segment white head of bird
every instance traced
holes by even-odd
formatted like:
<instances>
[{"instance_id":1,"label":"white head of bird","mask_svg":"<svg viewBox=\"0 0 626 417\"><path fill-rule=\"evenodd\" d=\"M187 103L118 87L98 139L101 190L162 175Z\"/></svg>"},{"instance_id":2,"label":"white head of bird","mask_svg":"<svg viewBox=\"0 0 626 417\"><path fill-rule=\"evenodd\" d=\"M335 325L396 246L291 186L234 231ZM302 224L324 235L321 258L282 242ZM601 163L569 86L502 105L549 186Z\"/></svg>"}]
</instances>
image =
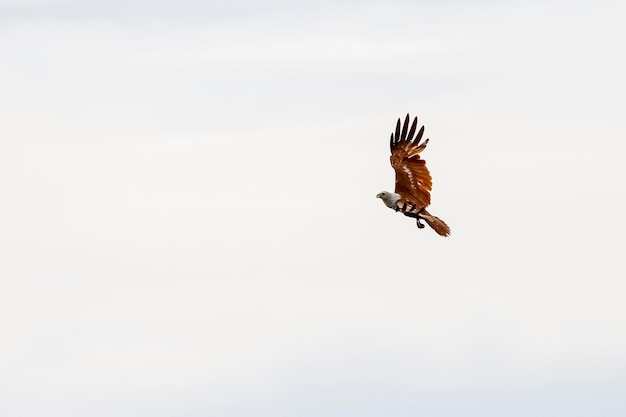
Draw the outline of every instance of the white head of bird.
<instances>
[{"instance_id":1,"label":"white head of bird","mask_svg":"<svg viewBox=\"0 0 626 417\"><path fill-rule=\"evenodd\" d=\"M378 193L376 197L381 198L385 205L390 208L396 208L396 204L397 202L401 197L399 194L385 191L381 191L383 192Z\"/></svg>"}]
</instances>

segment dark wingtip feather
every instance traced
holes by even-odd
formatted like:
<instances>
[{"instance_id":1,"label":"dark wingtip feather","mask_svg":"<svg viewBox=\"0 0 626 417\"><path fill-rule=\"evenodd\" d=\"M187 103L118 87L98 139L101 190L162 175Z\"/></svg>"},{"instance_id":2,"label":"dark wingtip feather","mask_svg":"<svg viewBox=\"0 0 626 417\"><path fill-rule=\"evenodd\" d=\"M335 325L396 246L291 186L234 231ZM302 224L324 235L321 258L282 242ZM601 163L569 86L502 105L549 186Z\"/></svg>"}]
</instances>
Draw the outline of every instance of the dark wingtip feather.
<instances>
[{"instance_id":1,"label":"dark wingtip feather","mask_svg":"<svg viewBox=\"0 0 626 417\"><path fill-rule=\"evenodd\" d=\"M400 140L402 141L406 140L408 127L410 119L409 113L408 115L407 113L403 126Z\"/></svg>"},{"instance_id":2,"label":"dark wingtip feather","mask_svg":"<svg viewBox=\"0 0 626 417\"><path fill-rule=\"evenodd\" d=\"M425 127L423 125L418 132L413 142L414 142L415 145L419 145L419 143L423 135Z\"/></svg>"},{"instance_id":3,"label":"dark wingtip feather","mask_svg":"<svg viewBox=\"0 0 626 417\"><path fill-rule=\"evenodd\" d=\"M400 133L401 122L400 118L398 118L395 131L395 142L393 143L398 143L400 136L401 131Z\"/></svg>"},{"instance_id":4,"label":"dark wingtip feather","mask_svg":"<svg viewBox=\"0 0 626 417\"><path fill-rule=\"evenodd\" d=\"M394 137L393 133L391 133L390 142L390 151L393 152L394 142Z\"/></svg>"},{"instance_id":5,"label":"dark wingtip feather","mask_svg":"<svg viewBox=\"0 0 626 417\"><path fill-rule=\"evenodd\" d=\"M411 141L415 132L417 125L417 117L415 117L410 129L410 130L407 136L407 140Z\"/></svg>"}]
</instances>

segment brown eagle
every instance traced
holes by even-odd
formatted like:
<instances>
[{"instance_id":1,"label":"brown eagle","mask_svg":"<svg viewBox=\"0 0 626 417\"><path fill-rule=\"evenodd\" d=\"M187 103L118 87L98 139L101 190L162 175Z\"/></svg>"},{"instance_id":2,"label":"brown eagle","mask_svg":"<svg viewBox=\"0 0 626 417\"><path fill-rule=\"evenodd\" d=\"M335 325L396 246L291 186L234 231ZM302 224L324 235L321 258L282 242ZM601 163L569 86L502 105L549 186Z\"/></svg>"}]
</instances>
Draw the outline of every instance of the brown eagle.
<instances>
[{"instance_id":1,"label":"brown eagle","mask_svg":"<svg viewBox=\"0 0 626 417\"><path fill-rule=\"evenodd\" d=\"M430 205L430 192L432 188L432 181L431 176L424 160L420 158L420 153L425 149L430 139L426 139L420 144L424 131L423 125L414 137L417 126L417 117L415 117L409 129L410 118L408 113L401 129L401 119L399 118L396 125L395 136L392 131L390 142L391 155L390 162L396 173L395 192L388 192L384 191L378 194L376 198L381 198L386 206L409 217L415 218L419 229L424 227L420 220L422 219L441 236L446 236L450 235L450 229L444 221L426 211L426 207Z\"/></svg>"}]
</instances>

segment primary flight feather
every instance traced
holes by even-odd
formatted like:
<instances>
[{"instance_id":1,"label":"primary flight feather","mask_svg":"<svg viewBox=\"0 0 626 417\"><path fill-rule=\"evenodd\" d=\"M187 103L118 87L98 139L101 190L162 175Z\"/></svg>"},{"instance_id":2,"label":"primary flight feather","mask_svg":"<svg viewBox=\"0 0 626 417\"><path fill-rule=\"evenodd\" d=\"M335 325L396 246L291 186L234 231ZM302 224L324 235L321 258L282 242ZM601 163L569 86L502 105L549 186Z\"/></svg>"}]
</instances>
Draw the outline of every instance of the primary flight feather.
<instances>
[{"instance_id":1,"label":"primary flight feather","mask_svg":"<svg viewBox=\"0 0 626 417\"><path fill-rule=\"evenodd\" d=\"M417 127L417 116L409 127L410 117L408 113L402 126L400 117L397 122L395 132L391 134L390 145L391 154L390 161L396 173L395 193L383 191L376 196L382 199L386 206L409 217L415 218L419 229L424 227L420 220L422 219L441 236L446 236L450 235L450 229L444 221L426 211L426 207L430 205L430 192L432 188L432 179L425 162L419 155L425 149L429 139L422 141L424 126L415 134Z\"/></svg>"}]
</instances>

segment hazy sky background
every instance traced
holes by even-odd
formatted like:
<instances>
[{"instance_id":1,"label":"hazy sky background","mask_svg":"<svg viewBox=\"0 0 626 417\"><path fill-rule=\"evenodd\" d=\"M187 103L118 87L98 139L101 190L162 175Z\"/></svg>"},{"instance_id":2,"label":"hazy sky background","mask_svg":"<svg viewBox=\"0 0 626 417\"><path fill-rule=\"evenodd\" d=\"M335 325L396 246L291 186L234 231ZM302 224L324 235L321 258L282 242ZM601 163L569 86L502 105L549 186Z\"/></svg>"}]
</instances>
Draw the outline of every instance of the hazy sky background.
<instances>
[{"instance_id":1,"label":"hazy sky background","mask_svg":"<svg viewBox=\"0 0 626 417\"><path fill-rule=\"evenodd\" d=\"M12 416L428 417L625 416L626 412L626 269L624 265L626 196L625 5L620 1L203 1L38 1L0 0L0 377L0 415ZM431 212L446 220L454 233L447 240L386 208L374 195L393 188L393 173L388 161L388 139L398 116L417 115L431 141L425 155L434 179Z\"/></svg>"}]
</instances>

